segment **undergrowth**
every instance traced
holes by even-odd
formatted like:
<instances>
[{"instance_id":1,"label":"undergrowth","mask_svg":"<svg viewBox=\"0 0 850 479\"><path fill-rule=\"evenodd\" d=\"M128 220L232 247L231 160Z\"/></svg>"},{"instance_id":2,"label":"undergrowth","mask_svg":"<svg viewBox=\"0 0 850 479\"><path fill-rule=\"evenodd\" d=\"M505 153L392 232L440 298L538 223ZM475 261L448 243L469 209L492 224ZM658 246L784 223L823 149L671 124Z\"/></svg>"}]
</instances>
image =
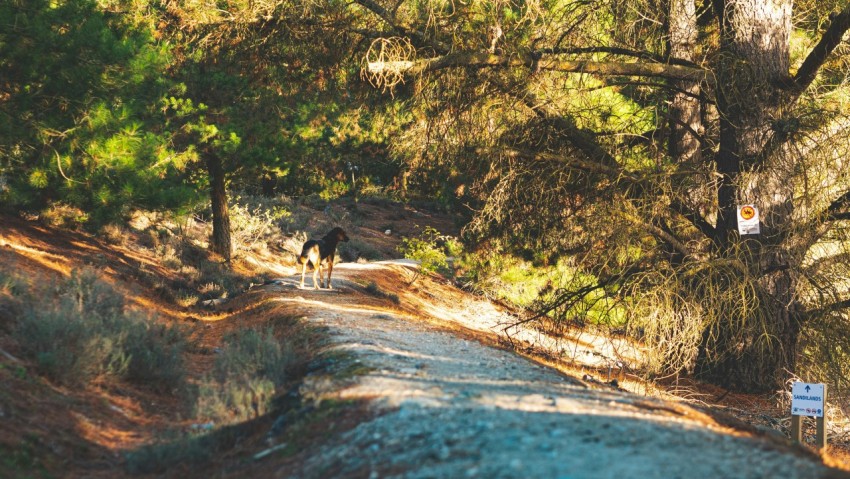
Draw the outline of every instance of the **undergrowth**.
<instances>
[{"instance_id":1,"label":"undergrowth","mask_svg":"<svg viewBox=\"0 0 850 479\"><path fill-rule=\"evenodd\" d=\"M142 384L154 385L159 389L170 392L182 389L184 382L184 369L182 355L186 345L185 336L179 329L159 324L137 313L125 310L124 298L107 283L92 269L74 270L69 279L60 282L50 291L41 292L29 290L19 294L30 298L22 303L22 311L13 334L24 353L35 361L38 372L60 384L74 386L89 384L98 379L124 379Z\"/></svg>"},{"instance_id":2,"label":"undergrowth","mask_svg":"<svg viewBox=\"0 0 850 479\"><path fill-rule=\"evenodd\" d=\"M455 238L442 234L432 226L426 226L418 237L404 237L397 249L406 258L415 260L419 262L419 270L411 282L415 282L420 273L430 273L434 272L446 275L450 275L452 271L449 265L449 257L459 255L462 251L460 242Z\"/></svg>"},{"instance_id":3,"label":"undergrowth","mask_svg":"<svg viewBox=\"0 0 850 479\"><path fill-rule=\"evenodd\" d=\"M232 424L260 416L268 412L279 387L287 381L292 366L296 360L292 345L288 342L281 342L276 339L273 331L269 329L262 331L251 329L238 331L226 337L220 353L216 359L212 374L208 375L200 384L195 410L197 418L220 424Z\"/></svg>"},{"instance_id":4,"label":"undergrowth","mask_svg":"<svg viewBox=\"0 0 850 479\"><path fill-rule=\"evenodd\" d=\"M271 413L274 408L281 408L280 399L284 385L300 376L304 359L295 352L300 339L309 340L308 332L293 328L292 317L282 317L272 321L272 326L263 330L251 329L240 330L225 337L210 373L199 382L196 393L194 417L196 423L190 431L174 430L167 433L156 443L141 447L126 454L126 468L131 473L162 473L179 464L188 466L208 463L219 451L231 449L247 435L254 422L249 420ZM282 341L275 337L276 325L286 330L286 339Z\"/></svg>"}]
</instances>

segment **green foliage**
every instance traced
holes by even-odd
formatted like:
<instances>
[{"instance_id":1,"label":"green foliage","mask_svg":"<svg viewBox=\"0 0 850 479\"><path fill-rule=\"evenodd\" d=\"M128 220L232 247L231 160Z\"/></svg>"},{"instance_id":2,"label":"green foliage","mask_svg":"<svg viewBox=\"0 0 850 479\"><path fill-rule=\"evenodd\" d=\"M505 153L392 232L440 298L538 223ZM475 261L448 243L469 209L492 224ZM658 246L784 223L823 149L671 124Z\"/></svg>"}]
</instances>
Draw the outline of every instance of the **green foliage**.
<instances>
[{"instance_id":1,"label":"green foliage","mask_svg":"<svg viewBox=\"0 0 850 479\"><path fill-rule=\"evenodd\" d=\"M15 19L0 23L0 59L0 75L7 79L9 96L0 107L8 127L0 130L0 169L4 170L6 186L0 193L8 206L39 209L58 201L83 210L87 215L79 218L96 226L123 216L133 206L174 208L196 200L197 196L181 176L185 153L171 149L173 133L163 129L162 113L157 107L158 99L169 91L170 83L163 74L172 60L170 45L156 43L145 29L121 16L104 13L94 1L66 1L52 2L35 0L31 2L8 2L0 6L0 18Z\"/></svg>"},{"instance_id":2,"label":"green foliage","mask_svg":"<svg viewBox=\"0 0 850 479\"><path fill-rule=\"evenodd\" d=\"M436 272L445 273L450 272L446 253L442 247L438 245L438 241L445 241L446 237L437 230L431 226L427 226L421 231L419 238L403 238L398 248L399 252L406 258L413 259L419 262L420 270L426 273Z\"/></svg>"},{"instance_id":3,"label":"green foliage","mask_svg":"<svg viewBox=\"0 0 850 479\"><path fill-rule=\"evenodd\" d=\"M69 279L59 284L53 293L55 300L28 303L13 335L27 355L35 359L39 372L59 383L72 386L85 385L99 378L124 378L142 383L156 380L158 387L171 392L182 387L184 374L182 355L185 348L184 335L176 329L154 324L150 320L124 312L124 298L92 270L74 271Z\"/></svg>"},{"instance_id":4,"label":"green foliage","mask_svg":"<svg viewBox=\"0 0 850 479\"><path fill-rule=\"evenodd\" d=\"M202 381L199 388L195 409L197 417L221 424L230 424L247 420L267 413L278 388L287 380L290 369L295 359L291 344L277 340L270 329L263 332L252 329L245 329L226 337L221 352L216 359L213 374Z\"/></svg>"},{"instance_id":5,"label":"green foliage","mask_svg":"<svg viewBox=\"0 0 850 479\"><path fill-rule=\"evenodd\" d=\"M399 170L398 163L387 159L385 143L401 126L399 103L377 99L365 109L355 65L339 60L350 53L353 43L335 35L318 35L298 19L325 11L338 15L342 5L318 4L309 9L277 12L299 31L275 32L273 41L251 37L253 29L243 29L242 21L252 22L263 16L252 3L231 3L219 9L198 8L195 4L171 5L167 16L157 2L38 0L0 4L0 34L0 77L4 78L6 96L0 106L4 127L0 129L0 202L4 207L40 211L58 203L83 212L69 224L97 227L125 216L132 208L185 211L198 204L205 195L208 181L198 164L211 154L221 159L234 188L256 191L259 178L276 190L299 195L316 193L329 200L367 188L381 189L390 184ZM220 20L225 11L228 19L220 36L186 36L182 33ZM303 43L307 33L321 41Z\"/></svg>"}]
</instances>

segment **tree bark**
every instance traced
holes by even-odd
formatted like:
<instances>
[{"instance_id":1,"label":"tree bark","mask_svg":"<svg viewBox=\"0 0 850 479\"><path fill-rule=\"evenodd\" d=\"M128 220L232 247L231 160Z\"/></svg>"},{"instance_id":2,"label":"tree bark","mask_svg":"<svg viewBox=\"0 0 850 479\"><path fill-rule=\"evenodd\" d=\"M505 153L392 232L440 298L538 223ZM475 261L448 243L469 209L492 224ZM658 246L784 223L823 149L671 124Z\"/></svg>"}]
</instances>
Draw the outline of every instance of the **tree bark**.
<instances>
[{"instance_id":1,"label":"tree bark","mask_svg":"<svg viewBox=\"0 0 850 479\"><path fill-rule=\"evenodd\" d=\"M228 263L231 259L232 249L229 214L227 200L225 177L221 159L215 152L206 152L206 163L210 181L210 194L213 219L213 230L210 245L212 251L221 255Z\"/></svg>"},{"instance_id":2,"label":"tree bark","mask_svg":"<svg viewBox=\"0 0 850 479\"><path fill-rule=\"evenodd\" d=\"M689 162L697 163L700 159L700 140L692 133L701 133L702 129L698 82L682 80L672 80L673 92L670 101L669 113L670 123L670 134L668 149L671 158L678 163ZM694 45L697 39L697 26L696 9L694 0L670 0L668 21L669 41L669 54L671 61L678 60L692 61Z\"/></svg>"}]
</instances>

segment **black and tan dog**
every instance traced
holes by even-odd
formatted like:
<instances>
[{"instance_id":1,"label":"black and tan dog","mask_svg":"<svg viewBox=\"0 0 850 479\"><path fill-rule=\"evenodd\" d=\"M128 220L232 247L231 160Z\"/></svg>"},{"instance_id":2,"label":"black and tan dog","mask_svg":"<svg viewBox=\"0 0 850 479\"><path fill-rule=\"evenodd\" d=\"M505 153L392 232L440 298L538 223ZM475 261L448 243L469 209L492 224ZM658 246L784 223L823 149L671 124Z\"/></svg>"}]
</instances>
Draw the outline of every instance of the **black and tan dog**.
<instances>
[{"instance_id":1,"label":"black and tan dog","mask_svg":"<svg viewBox=\"0 0 850 479\"><path fill-rule=\"evenodd\" d=\"M349 239L345 232L339 227L335 227L326 235L321 239L312 239L307 241L303 246L302 251L296 262L302 265L302 273L300 287L304 288L304 281L306 270L308 263L312 264L314 271L313 277L314 289L319 289L322 287L323 279L321 275L322 264L327 264L327 288L332 290L331 281L331 277L336 249L339 242L348 242ZM317 283L317 276L319 280Z\"/></svg>"}]
</instances>

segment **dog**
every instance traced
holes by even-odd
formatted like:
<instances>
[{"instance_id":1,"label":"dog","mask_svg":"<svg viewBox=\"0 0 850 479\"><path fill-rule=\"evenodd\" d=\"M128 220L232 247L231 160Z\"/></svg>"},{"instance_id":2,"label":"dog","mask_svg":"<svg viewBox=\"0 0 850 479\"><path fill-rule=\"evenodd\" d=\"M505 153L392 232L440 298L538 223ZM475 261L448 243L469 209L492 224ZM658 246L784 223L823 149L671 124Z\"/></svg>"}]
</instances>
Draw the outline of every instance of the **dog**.
<instances>
[{"instance_id":1,"label":"dog","mask_svg":"<svg viewBox=\"0 0 850 479\"><path fill-rule=\"evenodd\" d=\"M336 249L339 242L348 242L349 238L341 227L335 227L326 235L321 239L311 239L304 243L301 253L297 259L297 263L302 265L302 272L300 288L304 289L304 279L308 263L312 264L314 271L313 277L314 289L320 289L323 283L322 272L322 265L327 263L327 289L333 289L331 285L331 277L335 256Z\"/></svg>"}]
</instances>

